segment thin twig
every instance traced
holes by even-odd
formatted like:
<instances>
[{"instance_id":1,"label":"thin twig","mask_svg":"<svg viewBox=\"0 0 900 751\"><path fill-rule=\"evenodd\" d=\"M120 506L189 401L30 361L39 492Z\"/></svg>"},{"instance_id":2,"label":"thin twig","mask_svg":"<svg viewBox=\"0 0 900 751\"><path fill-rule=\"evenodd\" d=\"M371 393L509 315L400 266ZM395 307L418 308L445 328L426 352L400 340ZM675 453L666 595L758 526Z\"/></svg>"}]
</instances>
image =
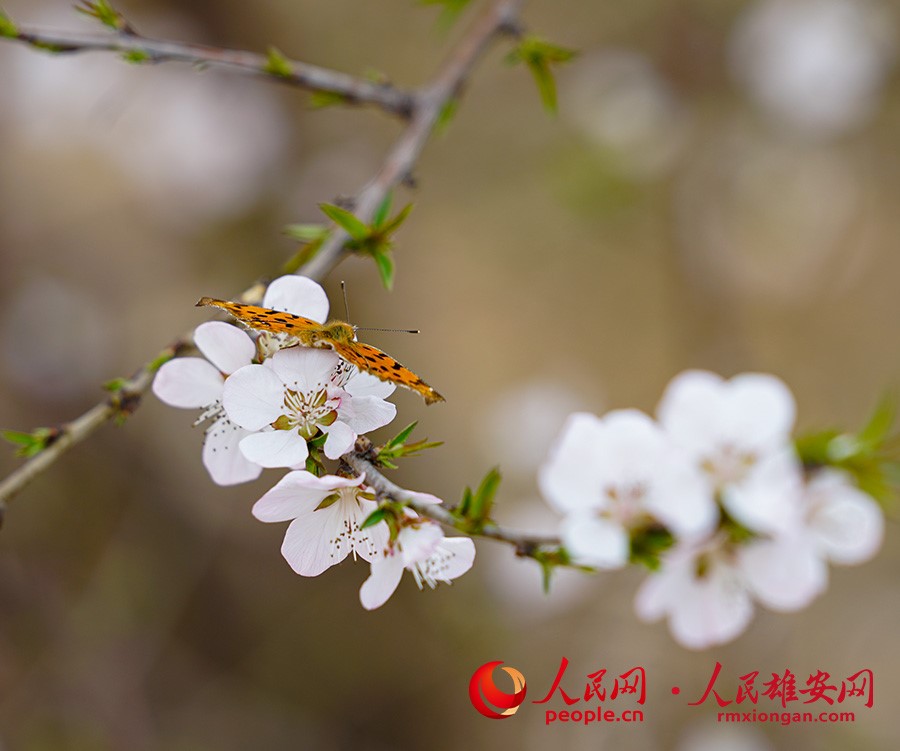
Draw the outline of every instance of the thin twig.
<instances>
[{"instance_id":1,"label":"thin twig","mask_svg":"<svg viewBox=\"0 0 900 751\"><path fill-rule=\"evenodd\" d=\"M378 174L362 188L353 203L354 214L365 222L369 221L392 187L412 177L413 168L444 108L459 96L473 67L498 34L518 34L518 15L525 0L496 0L475 23L437 73L432 82L418 93L412 120L393 146ZM313 273L332 268L347 251L348 233L336 226L303 273Z\"/></svg>"},{"instance_id":2,"label":"thin twig","mask_svg":"<svg viewBox=\"0 0 900 751\"><path fill-rule=\"evenodd\" d=\"M444 506L424 503L416 499L415 495L392 482L367 458L365 447L358 444L358 450L341 457L357 474L365 474L365 484L382 496L406 505L421 515L429 518L446 526L463 532L470 536L489 538L509 544L515 547L517 555L527 557L536 557L538 553L552 553L560 551L562 544L558 537L526 534L515 530L510 530L492 522L485 523L478 531L474 533L466 529L465 522L455 516Z\"/></svg>"},{"instance_id":3,"label":"thin twig","mask_svg":"<svg viewBox=\"0 0 900 751\"><path fill-rule=\"evenodd\" d=\"M125 53L140 56L134 59L147 63L181 61L200 66L228 69L265 77L278 82L310 91L332 94L348 104L371 104L405 119L411 117L416 96L386 83L379 83L306 63L279 58L280 65L274 70L269 57L251 52L164 40L153 39L128 31L105 33L60 32L34 28L17 28L17 34L6 38L20 41L28 45L56 53L78 53L92 51L107 51Z\"/></svg>"},{"instance_id":4,"label":"thin twig","mask_svg":"<svg viewBox=\"0 0 900 751\"><path fill-rule=\"evenodd\" d=\"M498 34L516 32L517 15L525 0L494 0L463 38L429 85L414 96L413 116L389 152L379 173L362 190L355 199L355 213L362 218L369 218L391 188L409 176L445 105L458 96L474 65ZM23 463L0 483L0 521L6 503L71 448L87 438L103 424L123 412L120 405L127 401L127 415L135 410L152 382L159 357L146 363L120 389L76 419L59 427L56 438L39 454ZM297 272L319 282L344 258L347 235L336 228L315 258ZM193 353L192 332L188 332L169 346L179 356ZM256 283L239 297L244 303L259 304L266 286ZM133 49L115 46L115 36L96 49ZM63 41L60 37L47 37L48 43Z\"/></svg>"}]
</instances>

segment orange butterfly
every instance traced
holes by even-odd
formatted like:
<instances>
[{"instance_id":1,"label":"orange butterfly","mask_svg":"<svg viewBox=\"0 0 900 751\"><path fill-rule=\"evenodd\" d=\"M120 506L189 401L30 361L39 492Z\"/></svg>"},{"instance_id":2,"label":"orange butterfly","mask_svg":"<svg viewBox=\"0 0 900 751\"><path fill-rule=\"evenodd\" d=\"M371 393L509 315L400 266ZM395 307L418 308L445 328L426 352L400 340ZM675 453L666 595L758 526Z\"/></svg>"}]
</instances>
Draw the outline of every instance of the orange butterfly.
<instances>
[{"instance_id":1,"label":"orange butterfly","mask_svg":"<svg viewBox=\"0 0 900 751\"><path fill-rule=\"evenodd\" d=\"M300 316L256 306L203 297L196 306L209 306L221 308L248 327L275 333L284 333L297 338L301 346L319 348L330 348L342 359L382 380L394 383L419 393L427 404L444 401L443 397L419 377L388 355L372 346L356 341L354 327L342 321L332 321L322 324Z\"/></svg>"}]
</instances>

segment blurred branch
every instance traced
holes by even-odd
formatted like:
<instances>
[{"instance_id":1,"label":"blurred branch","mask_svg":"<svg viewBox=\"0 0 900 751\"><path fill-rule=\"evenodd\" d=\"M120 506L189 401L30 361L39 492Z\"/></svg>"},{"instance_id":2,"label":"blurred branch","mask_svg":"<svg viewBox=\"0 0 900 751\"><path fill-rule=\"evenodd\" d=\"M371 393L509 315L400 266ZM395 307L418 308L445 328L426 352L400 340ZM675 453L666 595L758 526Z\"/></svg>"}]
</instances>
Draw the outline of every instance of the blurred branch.
<instances>
[{"instance_id":1,"label":"blurred branch","mask_svg":"<svg viewBox=\"0 0 900 751\"><path fill-rule=\"evenodd\" d=\"M444 107L458 97L475 64L497 35L518 33L518 14L525 0L493 0L485 12L472 26L428 85L415 94L412 117L388 154L380 171L359 193L355 201L355 215L369 219L392 187L408 178ZM110 419L133 412L150 386L159 362L158 357L143 365L132 378L125 382L107 398L73 421L60 426L53 441L40 453L24 463L0 483L0 522L7 501L48 468L67 451L88 437ZM346 255L345 244L350 237L337 227L316 256L297 272L320 282ZM171 344L172 357L194 353L191 330ZM266 286L258 283L247 289L239 298L243 302L256 305L261 302ZM113 37L98 49L121 49L114 43L120 37ZM492 530L486 530L484 536L518 544L514 540L492 534ZM18 39L31 32L18 31ZM128 404L128 410L123 412L121 404ZM48 41L61 38L50 35Z\"/></svg>"},{"instance_id":2,"label":"blurred branch","mask_svg":"<svg viewBox=\"0 0 900 751\"><path fill-rule=\"evenodd\" d=\"M468 535L492 539L512 545L519 556L539 559L540 554L558 554L563 546L559 537L531 535L501 527L493 522L486 522L479 531L474 533L465 528L465 522L457 517L446 507L417 501L414 495L394 483L382 474L378 468L369 460L366 441L358 441L355 451L341 458L358 474L365 474L365 484L376 491L379 495L407 506L420 515L462 532Z\"/></svg>"},{"instance_id":3,"label":"blurred branch","mask_svg":"<svg viewBox=\"0 0 900 751\"><path fill-rule=\"evenodd\" d=\"M518 14L525 0L494 0L461 41L429 84L416 94L416 102L411 120L390 151L381 169L373 179L367 183L355 198L352 212L364 222L368 223L390 189L401 182L411 182L413 167L446 106L458 98L474 66L496 36L503 34L519 34ZM333 267L347 251L345 247L350 237L342 228L336 227L314 257L307 265L304 274L317 273Z\"/></svg>"},{"instance_id":4,"label":"blurred branch","mask_svg":"<svg viewBox=\"0 0 900 751\"><path fill-rule=\"evenodd\" d=\"M124 53L131 62L148 63L180 61L200 66L229 69L260 76L285 84L314 92L330 94L347 104L371 104L405 119L410 117L414 106L414 95L386 83L377 83L336 71L297 61L288 60L272 49L269 55L149 38L129 30L107 33L58 32L33 28L17 28L14 34L3 38L17 40L36 48L55 53L76 53L92 51L107 51Z\"/></svg>"},{"instance_id":5,"label":"blurred branch","mask_svg":"<svg viewBox=\"0 0 900 751\"><path fill-rule=\"evenodd\" d=\"M5 478L0 484L0 525L2 525L7 500L11 498L51 465L70 448L85 439L109 420L126 417L136 409L143 395L151 384L159 363L185 353L191 347L189 339L178 340L164 350L153 360L146 363L130 378L122 382L110 396L74 420L57 427L44 449Z\"/></svg>"}]
</instances>

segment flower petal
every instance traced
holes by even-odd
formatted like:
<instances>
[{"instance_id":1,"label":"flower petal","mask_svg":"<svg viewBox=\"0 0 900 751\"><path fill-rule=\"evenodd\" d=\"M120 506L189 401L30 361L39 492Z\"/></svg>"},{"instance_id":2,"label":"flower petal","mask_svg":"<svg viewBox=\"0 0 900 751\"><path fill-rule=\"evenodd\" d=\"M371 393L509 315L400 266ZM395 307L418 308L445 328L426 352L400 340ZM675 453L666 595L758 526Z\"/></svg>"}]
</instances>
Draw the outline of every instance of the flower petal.
<instances>
[{"instance_id":1,"label":"flower petal","mask_svg":"<svg viewBox=\"0 0 900 751\"><path fill-rule=\"evenodd\" d=\"M305 470L299 470L288 473L254 504L252 512L257 519L266 522L278 522L292 520L305 513L309 513L328 495L341 488L359 487L364 477L347 478L330 475L318 477Z\"/></svg>"},{"instance_id":2,"label":"flower petal","mask_svg":"<svg viewBox=\"0 0 900 751\"><path fill-rule=\"evenodd\" d=\"M733 407L730 417L732 422L731 429L736 437L740 437L744 445L752 445L764 452L770 447L777 447L789 441L796 417L796 404L792 393L785 383L774 375L754 373L746 373L735 377L728 383L728 398Z\"/></svg>"},{"instance_id":3,"label":"flower petal","mask_svg":"<svg viewBox=\"0 0 900 751\"><path fill-rule=\"evenodd\" d=\"M194 342L202 354L222 373L230 374L242 367L251 363L255 355L255 345L253 341L245 332L230 324L220 321L211 321L199 325L194 332Z\"/></svg>"},{"instance_id":4,"label":"flower petal","mask_svg":"<svg viewBox=\"0 0 900 751\"><path fill-rule=\"evenodd\" d=\"M268 361L272 370L289 389L299 392L314 392L331 385L330 375L339 362L338 356L330 350L296 346L281 350Z\"/></svg>"},{"instance_id":5,"label":"flower petal","mask_svg":"<svg viewBox=\"0 0 900 751\"><path fill-rule=\"evenodd\" d=\"M664 430L682 447L695 457L701 457L714 449L719 441L721 416L724 411L724 380L717 375L708 371L690 370L677 375L668 385L656 410L657 417Z\"/></svg>"},{"instance_id":6,"label":"flower petal","mask_svg":"<svg viewBox=\"0 0 900 751\"><path fill-rule=\"evenodd\" d=\"M314 281L305 277L293 275L287 275L274 280L267 289L263 301L263 306L275 310L284 311L322 323L326 321L329 309L328 297L322 287Z\"/></svg>"},{"instance_id":7,"label":"flower petal","mask_svg":"<svg viewBox=\"0 0 900 751\"><path fill-rule=\"evenodd\" d=\"M317 576L329 567L343 561L351 551L357 552L369 560L374 560L381 551L369 530L360 530L361 524L374 508L374 502L362 503L357 499L356 490L345 490L339 492L339 499L323 508L310 504L288 527L282 547L282 554L296 573L305 576ZM379 536L378 541L386 541L386 536Z\"/></svg>"},{"instance_id":8,"label":"flower petal","mask_svg":"<svg viewBox=\"0 0 900 751\"><path fill-rule=\"evenodd\" d=\"M742 374L726 382L717 375L706 371L687 371L673 378L666 390L656 412L660 422L673 439L693 456L701 459L714 454L725 445L761 454L776 450L789 441L796 411L793 395L781 380L771 375L754 373Z\"/></svg>"},{"instance_id":9,"label":"flower petal","mask_svg":"<svg viewBox=\"0 0 900 751\"><path fill-rule=\"evenodd\" d=\"M327 458L332 459L336 459L348 452L353 446L358 435L342 422L338 421L329 426L323 428L327 436L323 449Z\"/></svg>"},{"instance_id":10,"label":"flower petal","mask_svg":"<svg viewBox=\"0 0 900 751\"><path fill-rule=\"evenodd\" d=\"M240 450L248 460L266 468L287 467L295 467L304 463L308 456L308 449L306 441L300 436L296 430L272 430L248 434L240 443Z\"/></svg>"},{"instance_id":11,"label":"flower petal","mask_svg":"<svg viewBox=\"0 0 900 751\"><path fill-rule=\"evenodd\" d=\"M191 357L173 359L163 364L157 373L152 386L154 394L162 401L170 406L184 408L199 408L206 407L214 403L222 397L224 379L217 369L204 359Z\"/></svg>"},{"instance_id":12,"label":"flower petal","mask_svg":"<svg viewBox=\"0 0 900 751\"><path fill-rule=\"evenodd\" d=\"M368 373L362 372L355 368L349 377L343 388L354 397L372 396L380 399L384 399L389 396L396 390L396 386L392 382L383 381Z\"/></svg>"},{"instance_id":13,"label":"flower petal","mask_svg":"<svg viewBox=\"0 0 900 751\"><path fill-rule=\"evenodd\" d=\"M628 537L621 525L589 513L575 513L566 517L561 524L561 534L566 548L576 563L605 569L620 568L627 563L630 546Z\"/></svg>"},{"instance_id":14,"label":"flower petal","mask_svg":"<svg viewBox=\"0 0 900 751\"><path fill-rule=\"evenodd\" d=\"M237 424L249 430L258 430L274 422L282 412L284 396L284 385L275 373L268 367L254 364L243 367L227 378L222 398L224 407L230 419Z\"/></svg>"},{"instance_id":15,"label":"flower petal","mask_svg":"<svg viewBox=\"0 0 900 751\"><path fill-rule=\"evenodd\" d=\"M407 526L402 528L398 536L397 542L405 566L409 566L417 562L425 560L435 553L438 546L444 539L443 531L438 524L431 522L425 522L417 526Z\"/></svg>"},{"instance_id":16,"label":"flower petal","mask_svg":"<svg viewBox=\"0 0 900 751\"><path fill-rule=\"evenodd\" d=\"M599 417L586 413L573 413L566 421L548 459L540 469L538 478L541 491L547 501L559 511L565 513L586 509L594 509L604 507L600 474L594 469L597 458L597 447L603 433L603 427Z\"/></svg>"},{"instance_id":17,"label":"flower petal","mask_svg":"<svg viewBox=\"0 0 900 751\"><path fill-rule=\"evenodd\" d=\"M757 464L741 482L726 487L722 497L725 508L733 518L753 531L770 534L774 533L781 534L798 528L802 521L803 497L804 492L801 466L792 448L768 456Z\"/></svg>"},{"instance_id":18,"label":"flower petal","mask_svg":"<svg viewBox=\"0 0 900 751\"><path fill-rule=\"evenodd\" d=\"M404 569L401 557L398 553L379 558L371 563L370 575L362 585L360 591L360 601L364 608L368 610L376 609L385 603L394 592L399 584Z\"/></svg>"},{"instance_id":19,"label":"flower petal","mask_svg":"<svg viewBox=\"0 0 900 751\"><path fill-rule=\"evenodd\" d=\"M670 613L669 625L673 638L688 649L702 649L727 642L735 638L748 626L753 614L753 606L751 598L731 568L722 564L714 564L703 578L694 578L691 584L682 590Z\"/></svg>"},{"instance_id":20,"label":"flower petal","mask_svg":"<svg viewBox=\"0 0 900 751\"><path fill-rule=\"evenodd\" d=\"M238 484L256 479L262 473L262 467L246 459L239 449L239 441L249 434L223 417L211 425L206 433L202 454L202 460L212 479L216 484L224 486Z\"/></svg>"},{"instance_id":21,"label":"flower petal","mask_svg":"<svg viewBox=\"0 0 900 751\"><path fill-rule=\"evenodd\" d=\"M719 519L719 511L706 479L680 452L676 451L659 461L656 482L649 484L644 503L647 510L670 529L673 534L683 538L704 536L715 528Z\"/></svg>"},{"instance_id":22,"label":"flower petal","mask_svg":"<svg viewBox=\"0 0 900 751\"><path fill-rule=\"evenodd\" d=\"M462 537L445 537L438 545L435 553L429 561L429 574L436 580L448 582L464 574L473 567L476 550L474 543L470 538Z\"/></svg>"},{"instance_id":23,"label":"flower petal","mask_svg":"<svg viewBox=\"0 0 900 751\"><path fill-rule=\"evenodd\" d=\"M846 565L857 564L872 558L881 546L884 532L884 516L879 506L871 497L849 484L847 478L839 472L823 471L809 484L808 493L814 507L809 523L818 545L826 557L835 563Z\"/></svg>"},{"instance_id":24,"label":"flower petal","mask_svg":"<svg viewBox=\"0 0 900 751\"><path fill-rule=\"evenodd\" d=\"M806 607L826 588L828 575L827 566L815 551L812 541L806 536L793 535L775 539L755 541L743 547L738 554L739 565L749 589L763 605L777 611L794 611Z\"/></svg>"},{"instance_id":25,"label":"flower petal","mask_svg":"<svg viewBox=\"0 0 900 751\"><path fill-rule=\"evenodd\" d=\"M397 409L393 403L387 402L376 396L355 396L350 399L343 400L338 413L341 421L345 423L358 434L363 434L384 426L390 423L396 415Z\"/></svg>"}]
</instances>

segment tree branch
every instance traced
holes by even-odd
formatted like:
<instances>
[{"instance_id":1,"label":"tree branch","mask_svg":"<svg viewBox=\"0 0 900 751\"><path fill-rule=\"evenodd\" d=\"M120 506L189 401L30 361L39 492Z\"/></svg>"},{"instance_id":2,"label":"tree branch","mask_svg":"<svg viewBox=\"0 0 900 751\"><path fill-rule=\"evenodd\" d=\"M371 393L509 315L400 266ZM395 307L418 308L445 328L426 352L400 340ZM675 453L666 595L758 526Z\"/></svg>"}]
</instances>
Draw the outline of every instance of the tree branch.
<instances>
[{"instance_id":1,"label":"tree branch","mask_svg":"<svg viewBox=\"0 0 900 751\"><path fill-rule=\"evenodd\" d=\"M358 474L365 474L365 484L374 490L381 496L398 502L409 507L421 515L471 536L489 538L512 545L519 556L537 558L540 553L559 553L563 545L558 537L531 535L504 528L493 522L486 523L479 531L474 533L466 528L464 521L456 517L445 506L423 503L417 500L413 494L397 485L383 475L367 456L372 445L358 442L355 451L341 458Z\"/></svg>"},{"instance_id":2,"label":"tree branch","mask_svg":"<svg viewBox=\"0 0 900 751\"><path fill-rule=\"evenodd\" d=\"M16 34L5 38L16 40L37 48L56 53L78 53L92 51L105 51L127 53L138 56L135 60L151 63L181 61L200 66L224 68L263 77L280 83L310 91L332 94L349 104L368 104L376 106L391 114L407 119L412 115L416 96L386 83L377 83L336 71L301 62L279 58L279 67L273 67L271 57L245 51L224 49L210 46L152 39L130 31L107 33L58 32L34 28L18 28Z\"/></svg>"},{"instance_id":3,"label":"tree branch","mask_svg":"<svg viewBox=\"0 0 900 751\"><path fill-rule=\"evenodd\" d=\"M353 206L353 213L365 222L369 221L389 190L400 182L411 179L413 168L444 108L458 97L473 67L498 34L518 34L518 15L525 0L495 0L475 23L440 69L430 84L418 92L412 119L389 153L380 171L356 196ZM347 251L346 244L350 236L339 227L335 227L316 255L307 265L308 272L317 273L333 267Z\"/></svg>"},{"instance_id":4,"label":"tree branch","mask_svg":"<svg viewBox=\"0 0 900 751\"><path fill-rule=\"evenodd\" d=\"M429 84L415 95L412 117L388 154L380 171L359 193L355 202L355 214L368 219L391 188L409 176L445 105L458 96L475 64L498 34L517 32L517 18L524 0L493 0L487 10L472 26ZM70 449L88 437L106 422L118 415L129 414L135 410L152 382L159 360L158 356L144 364L120 389L73 421L59 426L54 440L41 452L21 465L0 483L0 522L7 501L20 491ZM297 272L320 282L346 255L345 244L349 237L336 227L317 255ZM176 356L193 354L192 331L183 335L167 348ZM239 298L243 303L260 304L266 287L259 283L247 289ZM138 49L140 45L124 48L116 46L119 35L106 39L103 46L75 48L80 49ZM64 41L62 37L42 37L48 43ZM121 404L128 404L128 409L123 411ZM511 543L504 537L494 537ZM33 42L33 37L22 41Z\"/></svg>"}]
</instances>

